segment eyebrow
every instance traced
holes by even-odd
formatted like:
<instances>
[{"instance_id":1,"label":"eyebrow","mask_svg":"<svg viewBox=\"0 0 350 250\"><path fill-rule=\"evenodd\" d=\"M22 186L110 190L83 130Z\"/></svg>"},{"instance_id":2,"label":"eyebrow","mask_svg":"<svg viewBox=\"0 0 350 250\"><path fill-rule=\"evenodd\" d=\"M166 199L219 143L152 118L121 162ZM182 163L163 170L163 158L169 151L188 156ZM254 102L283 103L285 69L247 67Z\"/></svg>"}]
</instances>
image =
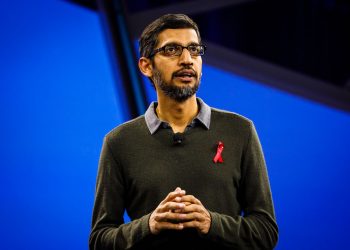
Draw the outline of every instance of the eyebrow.
<instances>
[{"instance_id":1,"label":"eyebrow","mask_svg":"<svg viewBox=\"0 0 350 250\"><path fill-rule=\"evenodd\" d=\"M170 42L166 43L163 45L159 47L162 47L170 45L177 45L184 46L197 45L201 45L199 43L195 42L191 42L186 45L183 45L179 43L175 42Z\"/></svg>"}]
</instances>

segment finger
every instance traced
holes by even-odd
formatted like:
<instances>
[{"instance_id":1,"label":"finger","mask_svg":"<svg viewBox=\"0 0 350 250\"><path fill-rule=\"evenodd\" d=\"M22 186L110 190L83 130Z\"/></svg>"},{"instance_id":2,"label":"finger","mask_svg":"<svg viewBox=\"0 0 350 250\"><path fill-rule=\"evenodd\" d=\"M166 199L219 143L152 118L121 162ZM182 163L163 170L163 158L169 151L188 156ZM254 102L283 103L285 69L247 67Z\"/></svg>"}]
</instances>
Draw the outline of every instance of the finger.
<instances>
[{"instance_id":1,"label":"finger","mask_svg":"<svg viewBox=\"0 0 350 250\"><path fill-rule=\"evenodd\" d=\"M204 221L205 219L205 215L199 212L193 212L191 213L185 213L179 214L182 216L179 216L180 220L183 221Z\"/></svg>"},{"instance_id":2,"label":"finger","mask_svg":"<svg viewBox=\"0 0 350 250\"><path fill-rule=\"evenodd\" d=\"M154 216L154 220L158 222L164 222L168 221L173 222L180 222L186 219L186 214L176 213L174 213L170 211L162 213L156 213Z\"/></svg>"},{"instance_id":3,"label":"finger","mask_svg":"<svg viewBox=\"0 0 350 250\"><path fill-rule=\"evenodd\" d=\"M159 222L161 223L157 223L155 227L158 232L164 230L182 230L184 227L182 223L178 223L164 222Z\"/></svg>"},{"instance_id":4,"label":"finger","mask_svg":"<svg viewBox=\"0 0 350 250\"><path fill-rule=\"evenodd\" d=\"M181 202L181 197L178 196L174 198L173 201L176 202Z\"/></svg>"},{"instance_id":5,"label":"finger","mask_svg":"<svg viewBox=\"0 0 350 250\"><path fill-rule=\"evenodd\" d=\"M180 212L182 213L191 215L192 213L194 216L195 217L190 217L188 218L200 220L205 220L208 218L210 218L210 214L209 214L208 210L204 209L206 208L200 205L192 204L192 205L184 207Z\"/></svg>"},{"instance_id":6,"label":"finger","mask_svg":"<svg viewBox=\"0 0 350 250\"><path fill-rule=\"evenodd\" d=\"M203 206L195 204L190 204L192 205L184 206L181 210L181 212L184 213L191 213L196 212L201 213L205 213L205 208Z\"/></svg>"},{"instance_id":7,"label":"finger","mask_svg":"<svg viewBox=\"0 0 350 250\"><path fill-rule=\"evenodd\" d=\"M192 195L185 195L181 197L181 202L186 202L194 204L202 205L202 203L197 198Z\"/></svg>"},{"instance_id":8,"label":"finger","mask_svg":"<svg viewBox=\"0 0 350 250\"><path fill-rule=\"evenodd\" d=\"M183 209L176 209L172 211L175 213L179 213L184 212ZM184 207L191 205L192 205L192 203L186 202L180 202L182 203L186 206Z\"/></svg>"},{"instance_id":9,"label":"finger","mask_svg":"<svg viewBox=\"0 0 350 250\"><path fill-rule=\"evenodd\" d=\"M182 208L173 210L173 212L180 213L184 213L201 212L203 210L199 205L195 204L188 204L190 205L186 205Z\"/></svg>"},{"instance_id":10,"label":"finger","mask_svg":"<svg viewBox=\"0 0 350 250\"><path fill-rule=\"evenodd\" d=\"M190 220L190 221L180 223L183 225L183 228L197 228L197 230L200 226L201 225L199 221L194 220Z\"/></svg>"},{"instance_id":11,"label":"finger","mask_svg":"<svg viewBox=\"0 0 350 250\"><path fill-rule=\"evenodd\" d=\"M179 187L177 187L174 191L174 192L185 193L187 192Z\"/></svg>"},{"instance_id":12,"label":"finger","mask_svg":"<svg viewBox=\"0 0 350 250\"><path fill-rule=\"evenodd\" d=\"M158 207L157 212L168 212L169 210L173 211L177 210L181 211L185 206L185 204L176 202L167 202L164 204L162 204Z\"/></svg>"},{"instance_id":13,"label":"finger","mask_svg":"<svg viewBox=\"0 0 350 250\"><path fill-rule=\"evenodd\" d=\"M184 191L186 190L181 190L181 188L176 188L176 190L172 192L170 192L167 196L160 204L163 204L174 199L174 198L184 196L186 192Z\"/></svg>"},{"instance_id":14,"label":"finger","mask_svg":"<svg viewBox=\"0 0 350 250\"><path fill-rule=\"evenodd\" d=\"M182 224L184 228L195 228L199 232L205 234L207 234L209 231L211 222L209 221L211 220L201 220L203 221L197 220L189 220L191 221L187 221L180 223Z\"/></svg>"}]
</instances>

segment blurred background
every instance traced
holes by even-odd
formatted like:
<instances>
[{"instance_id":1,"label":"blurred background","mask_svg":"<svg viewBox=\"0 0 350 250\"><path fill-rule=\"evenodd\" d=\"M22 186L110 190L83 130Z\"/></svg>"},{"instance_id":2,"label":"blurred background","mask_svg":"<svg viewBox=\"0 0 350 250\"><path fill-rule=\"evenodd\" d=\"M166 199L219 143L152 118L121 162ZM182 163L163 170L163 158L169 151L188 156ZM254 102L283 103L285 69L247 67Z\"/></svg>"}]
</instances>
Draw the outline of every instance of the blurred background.
<instances>
[{"instance_id":1,"label":"blurred background","mask_svg":"<svg viewBox=\"0 0 350 250\"><path fill-rule=\"evenodd\" d=\"M277 250L314 249L348 249L347 233L350 229L350 215L347 211L350 204L349 158L350 138L350 3L345 0L230 0L203 1L196 0L160 1L152 0L74 1L52 0L17 1L1 0L0 5L0 113L1 117L0 144L1 173L0 192L0 235L1 249L87 249L99 155L104 135L114 127L131 118L141 114L151 101L155 100L155 94L147 79L142 78L135 67L137 55L137 39L146 24L164 13L186 13L198 23L203 40L209 49L203 59L203 77L198 95L210 105L242 114L254 121L265 153L280 233Z\"/></svg>"}]
</instances>

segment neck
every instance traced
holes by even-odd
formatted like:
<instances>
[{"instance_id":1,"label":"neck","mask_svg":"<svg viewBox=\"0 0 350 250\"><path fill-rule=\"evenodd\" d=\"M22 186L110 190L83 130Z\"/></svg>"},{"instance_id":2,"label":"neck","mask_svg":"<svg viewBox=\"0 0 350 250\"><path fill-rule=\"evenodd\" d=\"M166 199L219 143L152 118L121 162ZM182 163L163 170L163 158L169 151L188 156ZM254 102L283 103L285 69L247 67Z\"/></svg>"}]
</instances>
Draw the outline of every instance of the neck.
<instances>
[{"instance_id":1,"label":"neck","mask_svg":"<svg viewBox=\"0 0 350 250\"><path fill-rule=\"evenodd\" d=\"M198 113L198 106L195 95L191 97L185 101L180 103L166 96L162 96L158 95L158 105L156 109L157 114L160 119L169 123L172 128L174 133L180 132L184 132L187 126L194 118Z\"/></svg>"}]
</instances>

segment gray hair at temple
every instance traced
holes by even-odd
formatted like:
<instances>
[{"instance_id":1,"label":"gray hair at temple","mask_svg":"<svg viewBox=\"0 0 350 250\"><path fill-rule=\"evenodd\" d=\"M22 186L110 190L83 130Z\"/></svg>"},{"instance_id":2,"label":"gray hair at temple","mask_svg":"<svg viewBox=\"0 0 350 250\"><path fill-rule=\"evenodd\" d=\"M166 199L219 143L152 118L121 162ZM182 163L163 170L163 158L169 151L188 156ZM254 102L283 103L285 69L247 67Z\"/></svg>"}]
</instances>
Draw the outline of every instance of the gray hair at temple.
<instances>
[{"instance_id":1,"label":"gray hair at temple","mask_svg":"<svg viewBox=\"0 0 350 250\"><path fill-rule=\"evenodd\" d=\"M160 17L147 26L142 33L139 42L139 46L140 56L143 57L149 58L151 54L155 48L158 42L158 36L163 30L168 29L175 29L190 28L195 30L197 34L199 43L201 42L200 32L196 23L190 18L184 14L167 14Z\"/></svg>"}]
</instances>

